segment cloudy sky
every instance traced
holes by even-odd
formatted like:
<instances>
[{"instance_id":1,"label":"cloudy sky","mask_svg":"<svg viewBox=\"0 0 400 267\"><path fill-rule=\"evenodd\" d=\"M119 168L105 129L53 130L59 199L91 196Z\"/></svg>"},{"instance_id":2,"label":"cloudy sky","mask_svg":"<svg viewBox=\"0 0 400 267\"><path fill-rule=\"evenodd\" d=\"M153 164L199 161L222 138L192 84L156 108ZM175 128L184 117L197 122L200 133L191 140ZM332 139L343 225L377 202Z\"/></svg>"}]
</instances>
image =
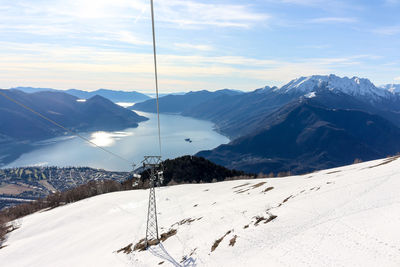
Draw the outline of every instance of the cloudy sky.
<instances>
[{"instance_id":1,"label":"cloudy sky","mask_svg":"<svg viewBox=\"0 0 400 267\"><path fill-rule=\"evenodd\" d=\"M299 76L334 73L341 76L358 76L370 78L377 85L385 83L400 83L400 0L201 0L155 0L156 28L161 92L185 91L205 89L212 90L227 88L251 90L268 85L281 85ZM0 0L0 89L20 86L49 87L63 89L73 88L89 90L104 88L150 92L154 88L149 0Z\"/></svg>"}]
</instances>

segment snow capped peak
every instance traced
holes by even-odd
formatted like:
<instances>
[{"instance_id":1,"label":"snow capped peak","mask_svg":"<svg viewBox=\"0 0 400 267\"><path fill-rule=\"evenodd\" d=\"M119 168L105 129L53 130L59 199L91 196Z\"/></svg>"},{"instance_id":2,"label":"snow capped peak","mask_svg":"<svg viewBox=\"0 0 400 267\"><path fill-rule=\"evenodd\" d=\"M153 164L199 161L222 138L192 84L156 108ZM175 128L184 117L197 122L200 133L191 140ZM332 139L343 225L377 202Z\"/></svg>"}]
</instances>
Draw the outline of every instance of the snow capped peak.
<instances>
[{"instance_id":1,"label":"snow capped peak","mask_svg":"<svg viewBox=\"0 0 400 267\"><path fill-rule=\"evenodd\" d=\"M339 91L350 95L357 96L385 96L385 91L381 89L376 87L370 80L364 78L354 77L350 78L346 77L339 77L333 74L329 75L315 75L306 77L302 77L295 79L291 81L287 84L280 88L275 90L275 91L283 93L296 92L304 93L305 94L310 93L319 89L323 89L325 88L332 91Z\"/></svg>"},{"instance_id":2,"label":"snow capped peak","mask_svg":"<svg viewBox=\"0 0 400 267\"><path fill-rule=\"evenodd\" d=\"M388 91L393 94L400 93L400 84L387 84L379 87L382 88L384 90Z\"/></svg>"}]
</instances>

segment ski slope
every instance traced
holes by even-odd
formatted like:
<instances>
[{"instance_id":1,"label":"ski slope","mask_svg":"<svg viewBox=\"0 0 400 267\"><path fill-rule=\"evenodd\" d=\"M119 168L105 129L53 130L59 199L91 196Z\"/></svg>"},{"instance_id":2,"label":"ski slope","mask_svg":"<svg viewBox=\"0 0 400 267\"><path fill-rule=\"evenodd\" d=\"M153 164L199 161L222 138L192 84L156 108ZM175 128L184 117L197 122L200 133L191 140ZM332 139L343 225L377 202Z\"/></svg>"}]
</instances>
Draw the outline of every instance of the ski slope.
<instances>
[{"instance_id":1,"label":"ski slope","mask_svg":"<svg viewBox=\"0 0 400 267\"><path fill-rule=\"evenodd\" d=\"M148 191L144 190L120 192L98 196L54 209L33 214L16 222L20 228L10 233L5 248L0 249L0 265L9 267L38 266L252 266L400 266L400 159L388 158L293 177L234 181L208 184L194 184L157 188L160 234L175 228L177 232L160 245L147 251L134 251L129 254L117 251L131 243L135 244L145 236ZM222 237L219 243L212 252L214 242ZM267 222L272 214L278 217Z\"/></svg>"}]
</instances>

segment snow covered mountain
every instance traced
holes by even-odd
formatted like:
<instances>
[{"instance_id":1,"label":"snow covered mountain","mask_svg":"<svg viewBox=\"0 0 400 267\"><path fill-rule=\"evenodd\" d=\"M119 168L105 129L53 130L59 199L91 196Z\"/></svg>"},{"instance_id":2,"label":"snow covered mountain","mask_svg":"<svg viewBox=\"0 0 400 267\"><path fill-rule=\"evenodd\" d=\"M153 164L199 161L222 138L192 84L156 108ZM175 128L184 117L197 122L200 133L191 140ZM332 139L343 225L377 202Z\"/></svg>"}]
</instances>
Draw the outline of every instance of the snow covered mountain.
<instances>
[{"instance_id":1,"label":"snow covered mountain","mask_svg":"<svg viewBox=\"0 0 400 267\"><path fill-rule=\"evenodd\" d=\"M381 87L381 88L388 91L393 94L400 93L400 84L387 84L382 86Z\"/></svg>"},{"instance_id":2,"label":"snow covered mountain","mask_svg":"<svg viewBox=\"0 0 400 267\"><path fill-rule=\"evenodd\" d=\"M5 266L116 266L336 266L400 266L400 200L399 187L400 158L388 158L293 177L250 180L241 180L208 184L194 184L157 188L160 233L169 233L163 243L146 251L133 250L134 246L145 236L148 190L129 191L106 194L28 216L18 221L19 228L10 233L4 248L0 249L0 262Z\"/></svg>"},{"instance_id":3,"label":"snow covered mountain","mask_svg":"<svg viewBox=\"0 0 400 267\"><path fill-rule=\"evenodd\" d=\"M387 96L387 92L384 90L375 86L370 80L363 78L354 77L350 78L346 77L341 78L333 74L329 75L315 75L307 77L302 77L295 79L291 81L287 84L279 88L273 89L277 92L282 93L287 93L300 92L306 94L308 94L314 91L324 88L328 89L332 91L337 91L353 96L383 97Z\"/></svg>"}]
</instances>

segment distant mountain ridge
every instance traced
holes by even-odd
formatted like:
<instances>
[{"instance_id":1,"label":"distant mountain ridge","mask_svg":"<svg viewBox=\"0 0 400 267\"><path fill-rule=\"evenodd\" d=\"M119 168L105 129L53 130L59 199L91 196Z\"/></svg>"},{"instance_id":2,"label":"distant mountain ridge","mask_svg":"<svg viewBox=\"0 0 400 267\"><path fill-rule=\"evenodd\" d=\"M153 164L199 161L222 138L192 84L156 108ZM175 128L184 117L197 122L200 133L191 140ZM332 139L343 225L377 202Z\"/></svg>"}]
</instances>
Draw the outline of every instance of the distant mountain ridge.
<instances>
[{"instance_id":1,"label":"distant mountain ridge","mask_svg":"<svg viewBox=\"0 0 400 267\"><path fill-rule=\"evenodd\" d=\"M161 98L159 103L164 103L161 112L171 109L180 114L214 122L218 131L230 137L232 141L213 150L200 152L199 155L230 168L253 172L273 172L290 171L298 173L352 163L357 158L364 160L375 159L400 152L399 142L400 138L400 94L390 89L395 87L382 88L376 87L369 79L354 77L340 77L332 75L316 75L298 78L281 87L266 87L242 94L224 94L214 95L196 102L189 99L194 95L184 95L179 97ZM134 106L134 109L151 112L149 100ZM363 132L356 131L361 128Z\"/></svg>"},{"instance_id":2,"label":"distant mountain ridge","mask_svg":"<svg viewBox=\"0 0 400 267\"><path fill-rule=\"evenodd\" d=\"M211 95L207 98L198 97L196 101L191 100L196 94L201 95L203 91L190 93L182 96L169 96L160 98L160 112L172 112L200 119L209 120L215 123L218 131L232 138L236 138L252 132L257 129L260 122L268 115L292 101L303 97L308 98L317 96L325 105L332 106L338 105L342 108L358 109L383 115L396 124L400 126L400 116L396 113L400 112L400 94L393 94L386 90L377 87L367 79L355 77L351 78L346 77L342 78L332 74L330 75L316 75L295 79L281 87L271 87L267 86L253 91L239 94L217 94ZM150 112L155 112L153 100L149 100L132 106L136 110ZM334 100L334 105L327 103Z\"/></svg>"},{"instance_id":3,"label":"distant mountain ridge","mask_svg":"<svg viewBox=\"0 0 400 267\"><path fill-rule=\"evenodd\" d=\"M264 119L260 126L259 130L239 138L226 145L222 145L213 150L200 152L196 155L204 157L216 163L232 168L248 171L270 173L289 171L295 173L303 173L352 163L355 159L368 160L380 158L395 154L400 151L400 128L383 118L379 116L360 111L352 110L330 109L322 105L313 99L304 99L290 103Z\"/></svg>"},{"instance_id":4,"label":"distant mountain ridge","mask_svg":"<svg viewBox=\"0 0 400 267\"><path fill-rule=\"evenodd\" d=\"M49 88L44 88L22 87L10 88L14 89L29 93L33 93L45 91L55 91L67 93L82 99L88 99L96 95L104 97L114 102L139 102L151 99L151 97L141 93L134 91L123 91L104 89L100 89L93 91L85 91L76 89L60 90Z\"/></svg>"}]
</instances>

